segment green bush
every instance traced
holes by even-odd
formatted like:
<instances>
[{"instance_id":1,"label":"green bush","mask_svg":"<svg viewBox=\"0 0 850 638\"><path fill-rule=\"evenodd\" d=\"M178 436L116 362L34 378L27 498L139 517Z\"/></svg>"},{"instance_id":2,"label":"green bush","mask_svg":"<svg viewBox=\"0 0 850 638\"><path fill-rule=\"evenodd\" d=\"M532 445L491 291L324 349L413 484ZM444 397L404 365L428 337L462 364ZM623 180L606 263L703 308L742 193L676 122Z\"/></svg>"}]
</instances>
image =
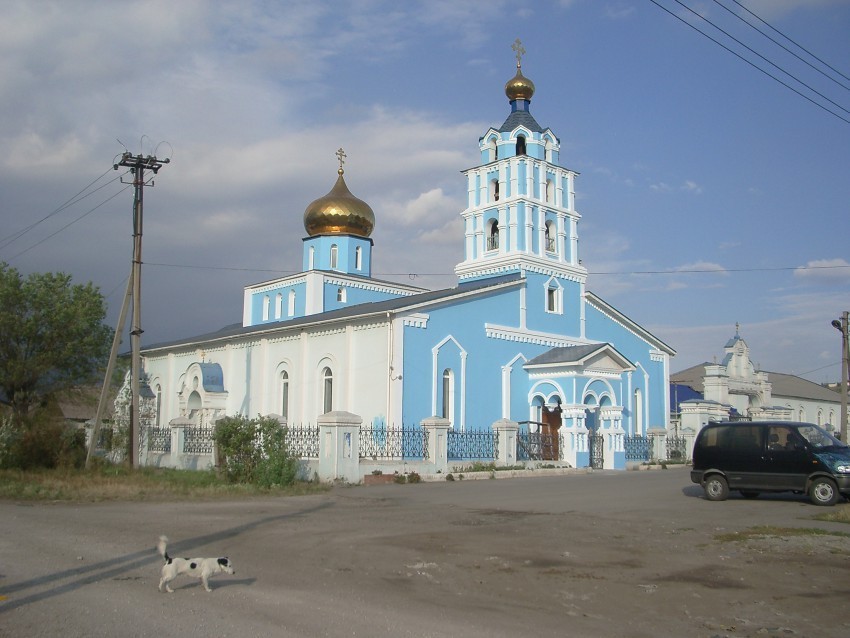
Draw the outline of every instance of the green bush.
<instances>
[{"instance_id":1,"label":"green bush","mask_svg":"<svg viewBox=\"0 0 850 638\"><path fill-rule=\"evenodd\" d=\"M84 464L86 455L85 432L50 418L45 413L36 412L19 421L7 416L0 421L0 468L25 470L40 468L52 469L57 467L80 468Z\"/></svg>"},{"instance_id":2,"label":"green bush","mask_svg":"<svg viewBox=\"0 0 850 638\"><path fill-rule=\"evenodd\" d=\"M297 477L300 461L287 451L285 441L286 431L276 419L259 416L253 420L241 415L220 419L216 424L213 436L218 448L218 463L228 481L236 483L248 483L267 488L275 486L284 486L293 484Z\"/></svg>"}]
</instances>

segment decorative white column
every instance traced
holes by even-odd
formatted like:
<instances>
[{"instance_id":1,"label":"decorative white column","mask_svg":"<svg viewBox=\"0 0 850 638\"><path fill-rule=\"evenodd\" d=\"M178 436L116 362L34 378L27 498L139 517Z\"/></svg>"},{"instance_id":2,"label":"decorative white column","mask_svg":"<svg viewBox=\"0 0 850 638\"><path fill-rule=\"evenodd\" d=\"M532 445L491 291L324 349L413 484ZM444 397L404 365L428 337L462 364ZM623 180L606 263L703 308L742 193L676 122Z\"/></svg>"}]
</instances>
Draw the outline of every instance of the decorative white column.
<instances>
[{"instance_id":1,"label":"decorative white column","mask_svg":"<svg viewBox=\"0 0 850 638\"><path fill-rule=\"evenodd\" d=\"M492 424L492 428L498 434L498 446L496 464L502 466L510 466L516 463L517 434L519 427L519 423L506 419L500 419Z\"/></svg>"},{"instance_id":2,"label":"decorative white column","mask_svg":"<svg viewBox=\"0 0 850 638\"><path fill-rule=\"evenodd\" d=\"M319 460L318 475L321 481L330 481L341 480L353 484L360 483L362 479L360 472L359 453L359 441L360 427L363 421L360 416L344 411L334 411L322 415L318 418L319 434Z\"/></svg>"},{"instance_id":3,"label":"decorative white column","mask_svg":"<svg viewBox=\"0 0 850 638\"><path fill-rule=\"evenodd\" d=\"M447 435L450 428L450 420L441 417L433 416L422 420L421 425L428 435L427 444L428 461L434 465L434 472L439 473L446 472L448 468L447 457Z\"/></svg>"}]
</instances>

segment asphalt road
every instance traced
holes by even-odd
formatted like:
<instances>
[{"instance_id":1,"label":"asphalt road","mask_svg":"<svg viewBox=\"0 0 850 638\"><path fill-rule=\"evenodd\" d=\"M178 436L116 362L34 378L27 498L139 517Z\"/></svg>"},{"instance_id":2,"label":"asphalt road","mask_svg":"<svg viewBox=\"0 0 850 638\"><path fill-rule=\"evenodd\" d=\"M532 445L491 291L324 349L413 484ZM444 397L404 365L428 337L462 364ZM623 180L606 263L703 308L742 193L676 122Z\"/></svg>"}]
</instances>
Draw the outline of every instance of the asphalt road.
<instances>
[{"instance_id":1,"label":"asphalt road","mask_svg":"<svg viewBox=\"0 0 850 638\"><path fill-rule=\"evenodd\" d=\"M682 468L651 472L601 472L552 477L337 488L326 494L303 497L206 502L75 504L21 504L0 501L0 636L423 636L472 638L510 636L849 636L850 624L846 610L850 586L850 538L839 536L783 536L736 542L720 536L766 525L850 531L850 526L811 520L824 510L795 495L707 502ZM237 574L213 577L211 594L195 580L181 578L174 582L175 594L157 592L161 560L154 548L160 533L170 536L172 556L230 556Z\"/></svg>"}]
</instances>

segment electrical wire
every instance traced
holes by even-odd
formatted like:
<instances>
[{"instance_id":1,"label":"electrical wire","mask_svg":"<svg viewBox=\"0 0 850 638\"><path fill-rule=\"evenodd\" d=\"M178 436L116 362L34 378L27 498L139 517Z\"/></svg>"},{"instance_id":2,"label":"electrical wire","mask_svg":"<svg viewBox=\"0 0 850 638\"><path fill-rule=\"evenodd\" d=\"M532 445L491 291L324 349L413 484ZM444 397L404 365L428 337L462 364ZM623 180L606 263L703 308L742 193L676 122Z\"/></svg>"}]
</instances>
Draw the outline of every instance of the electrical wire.
<instances>
[{"instance_id":1,"label":"electrical wire","mask_svg":"<svg viewBox=\"0 0 850 638\"><path fill-rule=\"evenodd\" d=\"M803 93L769 72L754 63L710 35L706 33L677 14L661 4L656 0L648 0L667 13L696 31L716 44L767 76L771 78L806 100L830 114L846 123L850 124L850 120L837 113Z\"/></svg>"},{"instance_id":2,"label":"electrical wire","mask_svg":"<svg viewBox=\"0 0 850 638\"><path fill-rule=\"evenodd\" d=\"M18 253L9 258L10 261L23 255L66 229L84 218L130 188L132 184L127 184L126 186L96 206L90 209L67 224Z\"/></svg>"},{"instance_id":3,"label":"electrical wire","mask_svg":"<svg viewBox=\"0 0 850 638\"><path fill-rule=\"evenodd\" d=\"M87 190L114 169L110 165L110 168L46 216L24 228L4 238L0 239L0 249L4 248L18 239L28 232L65 209L79 202L109 185L122 177L126 172L109 181L92 191L83 195Z\"/></svg>"},{"instance_id":4,"label":"electrical wire","mask_svg":"<svg viewBox=\"0 0 850 638\"><path fill-rule=\"evenodd\" d=\"M768 23L737 0L732 0L732 1L758 20L793 44L816 60L845 79L850 81L850 77L849 77L836 69L813 53Z\"/></svg>"}]
</instances>

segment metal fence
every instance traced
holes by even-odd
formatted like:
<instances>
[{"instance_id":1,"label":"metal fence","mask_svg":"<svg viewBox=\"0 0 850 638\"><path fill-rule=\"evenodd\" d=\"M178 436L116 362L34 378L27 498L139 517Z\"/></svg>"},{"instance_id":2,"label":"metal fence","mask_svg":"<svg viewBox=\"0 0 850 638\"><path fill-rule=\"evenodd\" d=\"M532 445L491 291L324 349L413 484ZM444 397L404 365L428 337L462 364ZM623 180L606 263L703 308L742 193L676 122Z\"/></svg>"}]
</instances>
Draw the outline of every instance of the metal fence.
<instances>
[{"instance_id":1,"label":"metal fence","mask_svg":"<svg viewBox=\"0 0 850 638\"><path fill-rule=\"evenodd\" d=\"M145 433L147 440L147 448L149 452L164 453L171 453L171 427L149 427L145 429Z\"/></svg>"},{"instance_id":2,"label":"metal fence","mask_svg":"<svg viewBox=\"0 0 850 638\"><path fill-rule=\"evenodd\" d=\"M684 461L689 459L688 440L686 437L678 437L668 435L666 438L666 445L667 459L673 461Z\"/></svg>"},{"instance_id":3,"label":"metal fence","mask_svg":"<svg viewBox=\"0 0 850 638\"><path fill-rule=\"evenodd\" d=\"M628 435L624 437L624 448L626 461L647 462L651 460L653 448L653 440L651 437L638 435L630 436Z\"/></svg>"},{"instance_id":4,"label":"metal fence","mask_svg":"<svg viewBox=\"0 0 850 638\"><path fill-rule=\"evenodd\" d=\"M462 431L449 430L447 434L447 459L452 460L481 460L492 461L497 458L498 446L498 433L481 431Z\"/></svg>"},{"instance_id":5,"label":"metal fence","mask_svg":"<svg viewBox=\"0 0 850 638\"><path fill-rule=\"evenodd\" d=\"M287 452L293 456L301 458L319 458L319 430L318 426L308 426L304 427L289 427L285 428L285 445Z\"/></svg>"},{"instance_id":6,"label":"metal fence","mask_svg":"<svg viewBox=\"0 0 850 638\"><path fill-rule=\"evenodd\" d=\"M540 432L535 433L519 431L517 435L516 443L517 447L516 452L516 457L518 461L530 461L557 460L558 450L558 444L557 435L540 433Z\"/></svg>"},{"instance_id":7,"label":"metal fence","mask_svg":"<svg viewBox=\"0 0 850 638\"><path fill-rule=\"evenodd\" d=\"M183 446L182 453L187 454L212 454L213 450L213 443L212 436L215 429L211 427L195 426L186 426L184 429Z\"/></svg>"},{"instance_id":8,"label":"metal fence","mask_svg":"<svg viewBox=\"0 0 850 638\"><path fill-rule=\"evenodd\" d=\"M428 432L420 426L404 426L400 429L377 426L361 426L359 434L360 443L359 458L377 460L412 459L420 459L424 460L428 458Z\"/></svg>"}]
</instances>

